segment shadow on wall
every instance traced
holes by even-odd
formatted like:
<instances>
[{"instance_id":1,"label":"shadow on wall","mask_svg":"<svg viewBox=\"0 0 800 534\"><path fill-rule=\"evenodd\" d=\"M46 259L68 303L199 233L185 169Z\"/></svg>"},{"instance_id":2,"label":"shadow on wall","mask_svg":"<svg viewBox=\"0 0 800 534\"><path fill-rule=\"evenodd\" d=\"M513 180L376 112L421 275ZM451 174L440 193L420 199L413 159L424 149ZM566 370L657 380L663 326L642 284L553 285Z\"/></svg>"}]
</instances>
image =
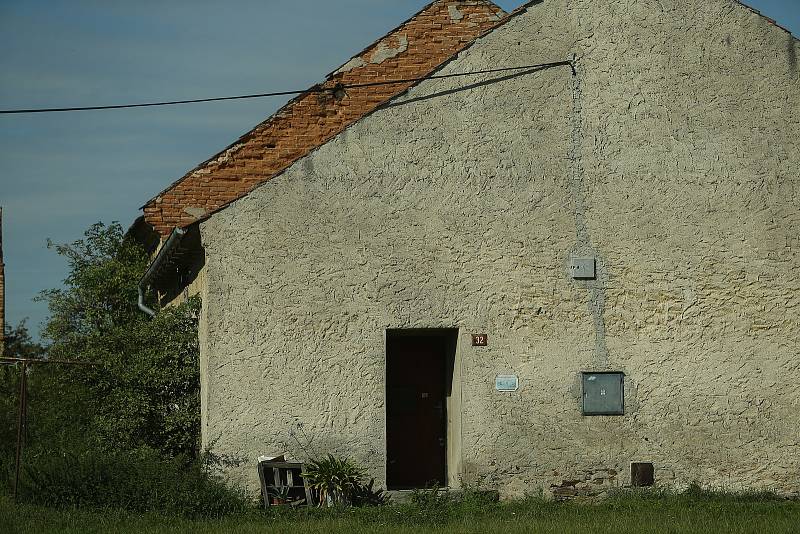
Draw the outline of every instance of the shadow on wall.
<instances>
[{"instance_id":1,"label":"shadow on wall","mask_svg":"<svg viewBox=\"0 0 800 534\"><path fill-rule=\"evenodd\" d=\"M790 72L797 72L798 70L797 51L796 46L799 41L791 35L788 35L787 49L787 53L790 70Z\"/></svg>"},{"instance_id":2,"label":"shadow on wall","mask_svg":"<svg viewBox=\"0 0 800 534\"><path fill-rule=\"evenodd\" d=\"M556 65L549 65L531 68L531 69L485 80L467 85L431 94L397 102L391 102L382 107L389 108L406 105L449 95L485 86L546 70L554 68L570 68L570 64L558 64Z\"/></svg>"}]
</instances>

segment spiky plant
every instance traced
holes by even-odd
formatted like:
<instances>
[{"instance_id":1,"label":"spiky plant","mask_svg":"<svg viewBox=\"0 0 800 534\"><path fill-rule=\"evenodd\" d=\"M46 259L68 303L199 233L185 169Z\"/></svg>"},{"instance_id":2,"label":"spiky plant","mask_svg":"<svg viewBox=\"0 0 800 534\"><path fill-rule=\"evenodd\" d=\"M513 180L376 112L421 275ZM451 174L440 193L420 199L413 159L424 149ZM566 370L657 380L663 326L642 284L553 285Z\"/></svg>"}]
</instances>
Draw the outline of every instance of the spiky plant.
<instances>
[{"instance_id":1,"label":"spiky plant","mask_svg":"<svg viewBox=\"0 0 800 534\"><path fill-rule=\"evenodd\" d=\"M352 501L352 493L365 477L363 470L353 464L347 458L338 458L328 453L326 457L309 461L304 466L302 475L309 487L317 492L319 497L319 506L326 506L349 505Z\"/></svg>"},{"instance_id":2,"label":"spiky plant","mask_svg":"<svg viewBox=\"0 0 800 534\"><path fill-rule=\"evenodd\" d=\"M354 488L351 495L353 506L380 506L388 504L390 501L390 496L382 489L374 489L374 477L366 484L361 483Z\"/></svg>"}]
</instances>

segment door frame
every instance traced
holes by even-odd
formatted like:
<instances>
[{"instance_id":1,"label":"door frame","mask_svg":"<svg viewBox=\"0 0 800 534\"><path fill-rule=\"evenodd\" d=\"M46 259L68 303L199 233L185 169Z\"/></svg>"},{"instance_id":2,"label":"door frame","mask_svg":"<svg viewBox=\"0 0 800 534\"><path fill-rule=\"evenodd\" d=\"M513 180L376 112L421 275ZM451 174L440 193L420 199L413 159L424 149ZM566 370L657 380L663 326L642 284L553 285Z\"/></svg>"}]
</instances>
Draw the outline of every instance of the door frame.
<instances>
[{"instance_id":1,"label":"door frame","mask_svg":"<svg viewBox=\"0 0 800 534\"><path fill-rule=\"evenodd\" d=\"M462 380L462 361L460 347L460 332L458 328L450 327L434 327L430 328L385 328L384 333L384 382L383 386L384 402L383 410L384 414L383 443L382 449L384 458L383 465L383 477L388 486L388 457L387 453L389 420L387 411L388 397L388 349L391 336L427 336L444 338L446 342L445 367L445 401L446 423L445 437L446 441L445 458L445 478L448 488L457 489L461 488L462 458L462 401L463 397Z\"/></svg>"}]
</instances>

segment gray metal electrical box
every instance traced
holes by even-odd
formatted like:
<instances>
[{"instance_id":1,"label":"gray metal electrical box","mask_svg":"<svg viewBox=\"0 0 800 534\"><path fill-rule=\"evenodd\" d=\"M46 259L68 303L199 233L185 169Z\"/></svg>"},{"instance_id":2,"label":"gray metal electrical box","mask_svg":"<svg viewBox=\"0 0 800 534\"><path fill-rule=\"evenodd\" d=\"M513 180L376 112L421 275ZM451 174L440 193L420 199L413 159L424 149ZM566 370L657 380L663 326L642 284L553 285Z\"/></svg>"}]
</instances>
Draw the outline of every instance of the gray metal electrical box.
<instances>
[{"instance_id":1,"label":"gray metal electrical box","mask_svg":"<svg viewBox=\"0 0 800 534\"><path fill-rule=\"evenodd\" d=\"M623 387L624 375L620 372L583 372L582 377L582 399L583 415L624 415L624 394Z\"/></svg>"},{"instance_id":2,"label":"gray metal electrical box","mask_svg":"<svg viewBox=\"0 0 800 534\"><path fill-rule=\"evenodd\" d=\"M593 279L596 277L595 270L595 258L579 257L575 257L570 259L570 274L573 279Z\"/></svg>"}]
</instances>

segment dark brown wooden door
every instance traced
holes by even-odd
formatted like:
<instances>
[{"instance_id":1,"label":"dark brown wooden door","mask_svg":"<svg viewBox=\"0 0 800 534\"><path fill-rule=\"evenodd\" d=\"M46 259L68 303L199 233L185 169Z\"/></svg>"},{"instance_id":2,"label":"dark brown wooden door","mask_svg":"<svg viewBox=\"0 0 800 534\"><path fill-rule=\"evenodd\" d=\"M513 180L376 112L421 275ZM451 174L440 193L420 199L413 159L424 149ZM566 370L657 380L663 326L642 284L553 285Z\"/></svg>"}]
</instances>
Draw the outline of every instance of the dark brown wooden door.
<instances>
[{"instance_id":1,"label":"dark brown wooden door","mask_svg":"<svg viewBox=\"0 0 800 534\"><path fill-rule=\"evenodd\" d=\"M433 485L446 486L446 340L441 336L407 335L387 336L387 395L386 399L387 421L387 485L389 489L419 488Z\"/></svg>"}]
</instances>

